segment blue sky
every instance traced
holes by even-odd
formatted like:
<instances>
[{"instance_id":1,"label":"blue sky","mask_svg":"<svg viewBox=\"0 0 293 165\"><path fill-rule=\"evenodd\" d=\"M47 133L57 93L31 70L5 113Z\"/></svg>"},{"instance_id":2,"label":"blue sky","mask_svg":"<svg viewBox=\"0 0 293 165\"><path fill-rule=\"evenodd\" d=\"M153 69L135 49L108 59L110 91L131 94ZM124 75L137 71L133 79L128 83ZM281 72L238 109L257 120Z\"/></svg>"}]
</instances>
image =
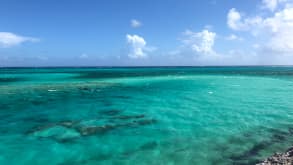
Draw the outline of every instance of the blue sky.
<instances>
[{"instance_id":1,"label":"blue sky","mask_svg":"<svg viewBox=\"0 0 293 165\"><path fill-rule=\"evenodd\" d=\"M181 1L175 0L125 0L121 1L115 0L73 0L0 0L0 66L110 66L143 65L238 65L293 64L293 4L291 0L257 0L253 1L241 0L185 0Z\"/></svg>"}]
</instances>

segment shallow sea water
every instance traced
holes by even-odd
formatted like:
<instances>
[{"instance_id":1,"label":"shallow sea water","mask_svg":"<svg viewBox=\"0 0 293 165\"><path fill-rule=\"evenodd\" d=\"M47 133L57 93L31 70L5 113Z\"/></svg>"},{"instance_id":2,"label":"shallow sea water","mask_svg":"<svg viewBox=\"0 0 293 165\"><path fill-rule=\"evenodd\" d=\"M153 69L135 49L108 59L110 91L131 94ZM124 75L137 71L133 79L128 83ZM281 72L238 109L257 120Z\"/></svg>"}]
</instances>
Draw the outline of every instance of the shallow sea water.
<instances>
[{"instance_id":1,"label":"shallow sea water","mask_svg":"<svg viewBox=\"0 0 293 165\"><path fill-rule=\"evenodd\" d=\"M283 151L293 144L293 67L172 67L170 68L4 68L0 69L0 164L18 165L47 164L55 165L100 164L143 164L147 165L156 164L168 165L177 164L199 164L203 165L216 164L253 164L278 151Z\"/></svg>"}]
</instances>

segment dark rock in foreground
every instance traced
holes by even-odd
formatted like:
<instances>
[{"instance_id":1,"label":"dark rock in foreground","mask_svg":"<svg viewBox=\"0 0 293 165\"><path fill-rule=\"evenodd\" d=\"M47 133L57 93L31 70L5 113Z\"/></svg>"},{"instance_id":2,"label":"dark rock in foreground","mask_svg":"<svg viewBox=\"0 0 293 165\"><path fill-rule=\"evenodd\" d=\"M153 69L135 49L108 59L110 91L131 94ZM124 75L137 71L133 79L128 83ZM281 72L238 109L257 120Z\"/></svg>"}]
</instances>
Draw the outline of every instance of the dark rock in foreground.
<instances>
[{"instance_id":1,"label":"dark rock in foreground","mask_svg":"<svg viewBox=\"0 0 293 165\"><path fill-rule=\"evenodd\" d=\"M272 156L268 158L262 162L256 165L293 165L293 147L292 147L290 148L284 153L276 153Z\"/></svg>"}]
</instances>

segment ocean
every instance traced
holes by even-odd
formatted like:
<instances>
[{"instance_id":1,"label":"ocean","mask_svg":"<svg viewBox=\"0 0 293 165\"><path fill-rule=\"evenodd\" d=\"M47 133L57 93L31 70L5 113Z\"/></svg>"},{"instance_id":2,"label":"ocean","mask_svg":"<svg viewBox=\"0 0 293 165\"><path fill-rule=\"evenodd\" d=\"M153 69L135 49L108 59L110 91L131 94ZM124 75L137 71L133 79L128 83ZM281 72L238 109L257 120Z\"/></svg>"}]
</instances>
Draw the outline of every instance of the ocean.
<instances>
[{"instance_id":1,"label":"ocean","mask_svg":"<svg viewBox=\"0 0 293 165\"><path fill-rule=\"evenodd\" d=\"M55 165L107 165L111 164L124 165L175 165L254 164L276 152L284 151L293 144L293 67L265 66L257 67L171 67L95 68L0 68L0 165L42 165L46 164Z\"/></svg>"}]
</instances>

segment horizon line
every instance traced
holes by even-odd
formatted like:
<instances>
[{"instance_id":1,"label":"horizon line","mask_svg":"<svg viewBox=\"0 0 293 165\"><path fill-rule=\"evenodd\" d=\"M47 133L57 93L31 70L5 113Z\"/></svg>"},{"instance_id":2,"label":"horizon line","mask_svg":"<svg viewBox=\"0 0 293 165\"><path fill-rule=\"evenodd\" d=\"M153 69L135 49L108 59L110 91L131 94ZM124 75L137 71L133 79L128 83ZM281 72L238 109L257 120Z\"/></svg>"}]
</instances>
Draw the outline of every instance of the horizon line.
<instances>
[{"instance_id":1,"label":"horizon line","mask_svg":"<svg viewBox=\"0 0 293 165\"><path fill-rule=\"evenodd\" d=\"M183 67L222 67L293 67L293 63L292 65L283 65L279 64L281 65L145 65L147 66L139 65L129 65L131 66L123 65L116 65L112 66L108 65L102 66L90 66L92 65L86 66L66 66L68 65L63 66L59 65L61 66L0 66L1 70L3 68L153 68L164 67L168 68Z\"/></svg>"}]
</instances>

